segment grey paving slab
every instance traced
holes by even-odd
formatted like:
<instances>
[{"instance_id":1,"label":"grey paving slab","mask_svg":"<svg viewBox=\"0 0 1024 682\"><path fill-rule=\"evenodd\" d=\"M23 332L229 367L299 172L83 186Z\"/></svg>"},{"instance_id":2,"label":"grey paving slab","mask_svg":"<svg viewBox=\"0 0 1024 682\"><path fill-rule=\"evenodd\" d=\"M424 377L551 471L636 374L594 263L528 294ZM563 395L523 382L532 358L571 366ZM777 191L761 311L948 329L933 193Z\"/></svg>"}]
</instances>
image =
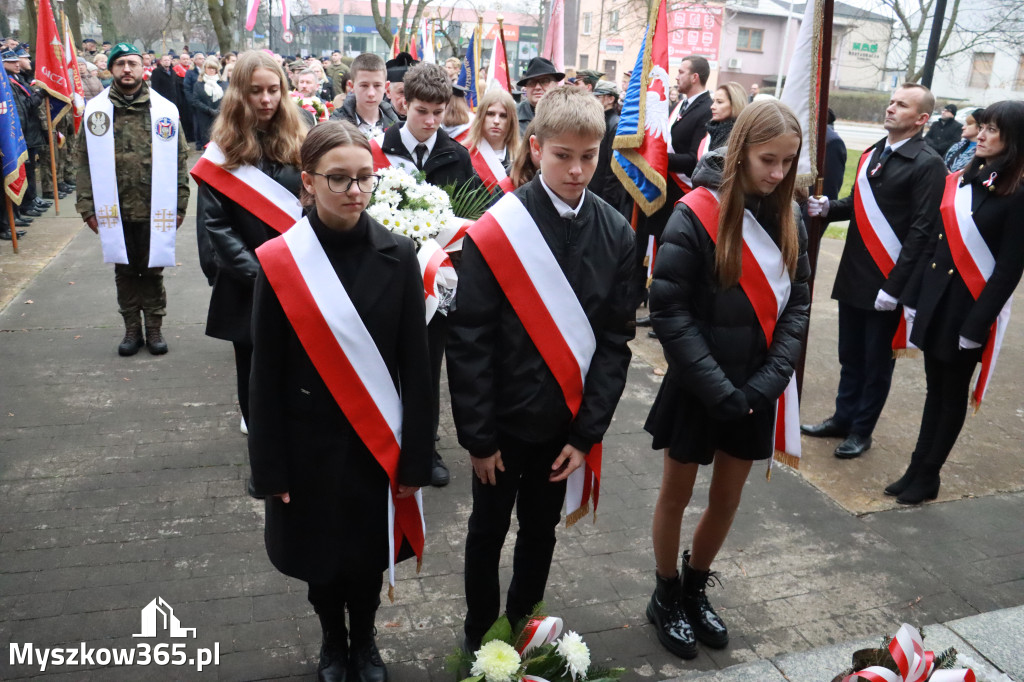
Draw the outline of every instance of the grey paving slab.
<instances>
[{"instance_id":1,"label":"grey paving slab","mask_svg":"<svg viewBox=\"0 0 1024 682\"><path fill-rule=\"evenodd\" d=\"M788 679L773 665L766 660L753 663L731 667L725 670L709 673L691 673L674 678L668 682L784 682Z\"/></svg>"},{"instance_id":2,"label":"grey paving slab","mask_svg":"<svg viewBox=\"0 0 1024 682\"><path fill-rule=\"evenodd\" d=\"M947 627L968 642L974 649L1004 672L1017 680L1024 680L1024 606L976 615L948 622Z\"/></svg>"}]
</instances>

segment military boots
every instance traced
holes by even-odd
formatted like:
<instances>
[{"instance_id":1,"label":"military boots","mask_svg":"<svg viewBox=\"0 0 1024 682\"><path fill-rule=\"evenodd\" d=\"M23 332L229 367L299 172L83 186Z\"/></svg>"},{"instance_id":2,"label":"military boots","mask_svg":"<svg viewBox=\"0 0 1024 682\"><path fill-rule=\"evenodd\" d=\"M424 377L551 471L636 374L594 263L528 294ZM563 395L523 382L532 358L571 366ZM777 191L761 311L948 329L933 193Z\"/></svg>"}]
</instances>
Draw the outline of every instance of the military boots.
<instances>
[{"instance_id":1,"label":"military boots","mask_svg":"<svg viewBox=\"0 0 1024 682\"><path fill-rule=\"evenodd\" d=\"M137 312L133 315L125 315L125 335L118 348L118 354L121 356L131 356L137 353L144 344L141 320Z\"/></svg>"}]
</instances>

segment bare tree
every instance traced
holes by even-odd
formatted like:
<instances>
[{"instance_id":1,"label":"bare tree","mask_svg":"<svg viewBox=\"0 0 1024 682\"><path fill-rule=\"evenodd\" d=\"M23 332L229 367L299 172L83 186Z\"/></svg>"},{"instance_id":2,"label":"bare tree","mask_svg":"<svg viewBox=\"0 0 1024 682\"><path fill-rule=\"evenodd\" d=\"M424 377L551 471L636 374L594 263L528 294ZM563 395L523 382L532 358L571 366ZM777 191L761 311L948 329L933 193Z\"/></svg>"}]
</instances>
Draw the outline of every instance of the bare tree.
<instances>
[{"instance_id":1,"label":"bare tree","mask_svg":"<svg viewBox=\"0 0 1024 682\"><path fill-rule=\"evenodd\" d=\"M387 0L371 0L371 11L378 32L388 46L392 46L395 40L399 41L399 46L406 46L410 37L414 34L424 11L429 4L431 0L402 0L402 14L398 22L396 34L392 34L392 25L391 2ZM381 15L381 2L385 7L385 14ZM409 15L413 11L413 17L410 23Z\"/></svg>"},{"instance_id":2,"label":"bare tree","mask_svg":"<svg viewBox=\"0 0 1024 682\"><path fill-rule=\"evenodd\" d=\"M939 44L938 62L964 54L969 54L984 46L998 45L1014 54L1019 54L1024 36L1024 9L1018 0L993 0L986 9L967 4L962 4L962 0L949 0ZM935 0L877 0L884 13L894 15L895 21L891 44L891 50L908 82L917 82L921 76L933 19Z\"/></svg>"},{"instance_id":3,"label":"bare tree","mask_svg":"<svg viewBox=\"0 0 1024 682\"><path fill-rule=\"evenodd\" d=\"M133 40L141 42L144 50L148 50L158 42L171 25L173 18L173 4L159 0L113 0L113 7L120 17L119 28L128 40Z\"/></svg>"},{"instance_id":4,"label":"bare tree","mask_svg":"<svg viewBox=\"0 0 1024 682\"><path fill-rule=\"evenodd\" d=\"M221 53L226 54L235 49L235 39L237 35L239 17L238 6L236 0L206 0L207 9Z\"/></svg>"}]
</instances>

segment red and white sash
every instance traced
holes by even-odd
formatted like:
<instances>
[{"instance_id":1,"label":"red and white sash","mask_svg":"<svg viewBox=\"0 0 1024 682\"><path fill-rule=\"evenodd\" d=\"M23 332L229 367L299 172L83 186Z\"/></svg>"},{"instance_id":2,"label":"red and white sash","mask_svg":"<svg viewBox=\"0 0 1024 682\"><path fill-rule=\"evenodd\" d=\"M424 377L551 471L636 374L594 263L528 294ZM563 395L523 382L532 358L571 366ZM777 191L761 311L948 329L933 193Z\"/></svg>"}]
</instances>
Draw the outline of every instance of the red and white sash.
<instances>
[{"instance_id":1,"label":"red and white sash","mask_svg":"<svg viewBox=\"0 0 1024 682\"><path fill-rule=\"evenodd\" d=\"M778 247L749 210L745 210L742 228L743 238L741 275L738 283L752 305L768 345L772 342L775 326L789 299L792 287L790 277ZM801 447L796 379L795 372L777 403L775 431L775 459L798 469L801 454ZM717 195L706 188L698 188L681 199L695 214L716 244L719 224L719 201Z\"/></svg>"},{"instance_id":2,"label":"red and white sash","mask_svg":"<svg viewBox=\"0 0 1024 682\"><path fill-rule=\"evenodd\" d=\"M225 155L214 142L210 142L203 155L190 172L197 183L206 183L224 195L278 232L283 233L302 217L302 207L297 197L275 180L252 165L244 165L232 170L224 170Z\"/></svg>"},{"instance_id":3,"label":"red and white sash","mask_svg":"<svg viewBox=\"0 0 1024 682\"><path fill-rule=\"evenodd\" d=\"M450 257L437 241L431 239L424 242L418 251L417 256L423 278L426 312L426 321L429 323L439 307L441 295L440 288L441 284L450 291L456 290L458 278Z\"/></svg>"},{"instance_id":4,"label":"red and white sash","mask_svg":"<svg viewBox=\"0 0 1024 682\"><path fill-rule=\"evenodd\" d=\"M568 407L575 419L581 406L585 382L597 343L589 319L530 213L515 194L506 194L473 225L469 232L528 334L561 388ZM568 479L565 504L567 525L572 525L588 513L591 494L595 516L598 502L602 447L598 442L586 456L586 465L576 470Z\"/></svg>"},{"instance_id":5,"label":"red and white sash","mask_svg":"<svg viewBox=\"0 0 1024 682\"><path fill-rule=\"evenodd\" d=\"M397 155L385 153L382 148L382 142L385 136L381 135L380 136L370 139L371 151L373 157L374 171L380 170L381 168L394 167L402 169L411 175L421 171L412 160Z\"/></svg>"},{"instance_id":6,"label":"red and white sash","mask_svg":"<svg viewBox=\"0 0 1024 682\"><path fill-rule=\"evenodd\" d=\"M873 261L886 278L897 262L902 248L902 243L879 207L868 180L869 172L867 167L874 152L875 146L865 151L860 160L854 190L854 211L858 230ZM892 344L894 354L899 355L908 350L916 348L909 340L913 324L907 320L906 310L902 309L901 319Z\"/></svg>"},{"instance_id":7,"label":"red and white sash","mask_svg":"<svg viewBox=\"0 0 1024 682\"><path fill-rule=\"evenodd\" d=\"M402 401L380 352L333 268L307 219L303 218L282 235L263 244L255 251L263 269L299 339L327 387L358 435L388 476L387 506L389 523L389 583L393 592L395 561L403 540L407 540L418 558L418 566L422 561L425 533L420 491L413 497L397 500L398 482L397 477L402 439Z\"/></svg>"},{"instance_id":8,"label":"red and white sash","mask_svg":"<svg viewBox=\"0 0 1024 682\"><path fill-rule=\"evenodd\" d=\"M515 189L501 162L492 148L485 140L478 145L474 147L468 147L473 167L489 191L492 191L495 186L500 186L504 193L511 193Z\"/></svg>"},{"instance_id":9,"label":"red and white sash","mask_svg":"<svg viewBox=\"0 0 1024 682\"><path fill-rule=\"evenodd\" d=\"M464 144L467 138L472 124L472 120L468 123L454 126L449 129L445 129L446 134L454 141L460 144Z\"/></svg>"},{"instance_id":10,"label":"red and white sash","mask_svg":"<svg viewBox=\"0 0 1024 682\"><path fill-rule=\"evenodd\" d=\"M959 173L947 177L941 207L941 214L951 253L956 267L975 300L979 298L995 267L995 259L979 231L972 215L972 200L973 188L971 182L959 187ZM971 397L975 410L979 408L987 390L989 381L992 376L1010 318L1012 295L1004 305L993 324L983 350L981 368Z\"/></svg>"}]
</instances>

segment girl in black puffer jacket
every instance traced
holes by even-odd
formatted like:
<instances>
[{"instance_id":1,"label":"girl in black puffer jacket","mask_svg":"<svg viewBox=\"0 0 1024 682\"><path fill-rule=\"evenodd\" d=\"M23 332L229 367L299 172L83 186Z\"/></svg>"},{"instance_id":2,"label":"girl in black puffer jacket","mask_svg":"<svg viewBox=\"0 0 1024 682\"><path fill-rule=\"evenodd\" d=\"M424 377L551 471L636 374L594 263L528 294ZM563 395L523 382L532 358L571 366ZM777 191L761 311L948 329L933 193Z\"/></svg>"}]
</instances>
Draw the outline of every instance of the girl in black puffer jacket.
<instances>
[{"instance_id":1,"label":"girl in black puffer jacket","mask_svg":"<svg viewBox=\"0 0 1024 682\"><path fill-rule=\"evenodd\" d=\"M736 120L727 150L705 154L694 175L696 189L675 207L664 232L650 293L651 319L670 366L644 428L654 436L654 448L664 449L664 471L653 523L653 541L657 567L657 587L646 612L664 646L685 659L696 655L696 640L719 649L729 642L726 626L709 605L704 589L711 578L710 568L731 526L752 461L772 457L776 402L787 387L794 372L808 320L809 291L805 233L792 197L801 138L800 126L790 109L775 100L748 105ZM714 464L709 503L694 532L692 550L684 554L682 579L677 569L680 529L700 464ZM758 260L759 268L742 267L745 242ZM769 315L758 316L751 300L768 301ZM761 287L751 275L759 269L764 271Z\"/></svg>"}]
</instances>

